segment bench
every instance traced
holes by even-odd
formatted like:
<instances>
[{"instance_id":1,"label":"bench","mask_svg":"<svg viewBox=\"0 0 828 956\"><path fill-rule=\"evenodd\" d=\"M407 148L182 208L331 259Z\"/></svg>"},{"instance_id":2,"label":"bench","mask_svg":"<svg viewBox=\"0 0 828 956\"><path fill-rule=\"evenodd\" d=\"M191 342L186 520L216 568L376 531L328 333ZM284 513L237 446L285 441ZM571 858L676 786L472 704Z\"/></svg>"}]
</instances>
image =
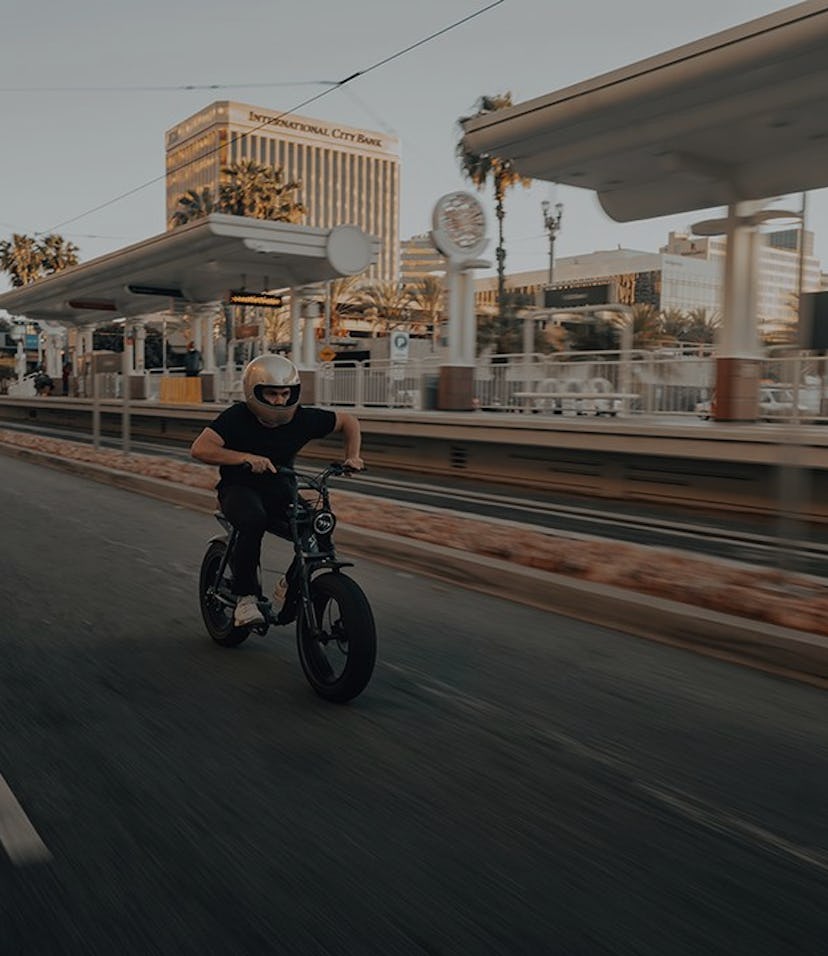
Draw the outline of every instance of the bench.
<instances>
[{"instance_id":1,"label":"bench","mask_svg":"<svg viewBox=\"0 0 828 956\"><path fill-rule=\"evenodd\" d=\"M606 401L610 407L604 411L596 410L597 415L604 414L615 415L618 410L615 406L615 402L620 402L623 408L625 403L639 398L639 394L629 392L570 391L520 391L513 393L513 398L519 400L519 409L524 411L533 407L539 407L541 411L546 410L549 402L559 402L569 401L575 403L575 411L580 414L587 414L578 409L577 403L583 401Z\"/></svg>"}]
</instances>

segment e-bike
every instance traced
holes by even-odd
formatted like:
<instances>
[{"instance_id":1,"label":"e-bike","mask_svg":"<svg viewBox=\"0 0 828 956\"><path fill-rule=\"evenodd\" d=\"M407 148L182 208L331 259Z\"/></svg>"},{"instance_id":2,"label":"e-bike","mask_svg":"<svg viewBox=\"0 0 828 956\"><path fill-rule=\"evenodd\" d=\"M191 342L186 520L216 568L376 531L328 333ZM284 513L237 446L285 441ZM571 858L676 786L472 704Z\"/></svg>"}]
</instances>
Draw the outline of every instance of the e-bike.
<instances>
[{"instance_id":1,"label":"e-bike","mask_svg":"<svg viewBox=\"0 0 828 956\"><path fill-rule=\"evenodd\" d=\"M359 695L370 680L376 660L377 639L373 613L362 588L341 570L354 564L337 558L332 535L337 522L329 501L328 481L331 477L350 474L350 470L335 462L316 476L280 466L278 472L289 482L291 497L284 526L268 528L270 532L293 542L294 557L285 576L286 592L279 607L262 595L260 566L258 605L265 622L241 627L234 624L236 597L232 589L232 555L239 533L221 511L214 513L225 532L212 537L202 562L199 583L200 606L205 627L214 641L224 647L236 647L254 631L265 635L270 625L285 625L296 622L297 646L302 669L313 690L325 699L343 704Z\"/></svg>"}]
</instances>

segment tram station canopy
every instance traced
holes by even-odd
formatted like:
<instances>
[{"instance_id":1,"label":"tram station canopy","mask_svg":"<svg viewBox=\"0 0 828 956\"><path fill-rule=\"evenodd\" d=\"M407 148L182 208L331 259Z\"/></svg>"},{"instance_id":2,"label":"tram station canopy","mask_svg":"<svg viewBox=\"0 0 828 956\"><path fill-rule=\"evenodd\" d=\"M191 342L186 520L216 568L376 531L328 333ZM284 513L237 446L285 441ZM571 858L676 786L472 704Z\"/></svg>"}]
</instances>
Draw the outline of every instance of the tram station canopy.
<instances>
[{"instance_id":1,"label":"tram station canopy","mask_svg":"<svg viewBox=\"0 0 828 956\"><path fill-rule=\"evenodd\" d=\"M377 260L379 240L355 226L345 225L325 229L218 214L212 215L68 269L0 295L0 307L13 315L72 325L99 324L107 315L128 317L162 311L174 300L197 303L222 299L231 291L260 292L288 287L296 288L363 271Z\"/></svg>"},{"instance_id":2,"label":"tram station canopy","mask_svg":"<svg viewBox=\"0 0 828 956\"><path fill-rule=\"evenodd\" d=\"M616 221L631 221L828 186L828 3L824 0L810 0L592 79L466 122L464 144L472 152L511 160L517 172L525 176L595 190L605 212Z\"/></svg>"}]
</instances>

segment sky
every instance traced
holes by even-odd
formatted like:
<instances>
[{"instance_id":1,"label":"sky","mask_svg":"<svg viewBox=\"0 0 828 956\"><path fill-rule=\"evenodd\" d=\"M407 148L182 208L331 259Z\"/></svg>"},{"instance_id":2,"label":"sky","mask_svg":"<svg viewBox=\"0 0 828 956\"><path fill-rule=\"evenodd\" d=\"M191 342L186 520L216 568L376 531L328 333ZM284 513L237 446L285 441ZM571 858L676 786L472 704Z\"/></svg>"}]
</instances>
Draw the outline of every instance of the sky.
<instances>
[{"instance_id":1,"label":"sky","mask_svg":"<svg viewBox=\"0 0 828 956\"><path fill-rule=\"evenodd\" d=\"M0 111L3 133L0 155L0 236L56 230L77 244L84 261L164 231L164 132L213 100L226 99L394 134L401 140L401 238L428 231L434 202L447 191L472 188L461 175L455 156L458 117L472 113L479 95L511 92L514 103L533 98L788 6L769 0L648 0L557 2L553 0L507 0L395 59L393 55L489 5L493 0L348 0L303 0L302 4L280 0L142 0L141 4L119 0L5 0L0 49ZM548 245L540 204L545 198L565 205L555 257L623 247L656 252L671 229L683 230L709 212L622 224L613 222L600 208L593 192L542 182L509 193L505 226L508 272L547 268ZM828 269L828 189L809 195L808 226L816 232L816 254ZM391 59L338 90L326 85ZM492 235L495 224L491 195L482 193ZM0 276L0 292L10 287Z\"/></svg>"}]
</instances>

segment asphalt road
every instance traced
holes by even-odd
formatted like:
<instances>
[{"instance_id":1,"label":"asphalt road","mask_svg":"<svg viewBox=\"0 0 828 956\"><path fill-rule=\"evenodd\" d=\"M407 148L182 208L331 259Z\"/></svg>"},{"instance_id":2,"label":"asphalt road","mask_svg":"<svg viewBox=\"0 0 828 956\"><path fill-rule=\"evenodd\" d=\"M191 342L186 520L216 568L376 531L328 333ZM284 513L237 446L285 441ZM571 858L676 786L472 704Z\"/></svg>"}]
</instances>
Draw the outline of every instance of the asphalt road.
<instances>
[{"instance_id":1,"label":"asphalt road","mask_svg":"<svg viewBox=\"0 0 828 956\"><path fill-rule=\"evenodd\" d=\"M374 604L381 642L378 670L364 695L349 708L324 704L304 684L290 632L272 632L231 651L213 646L203 631L194 590L198 562L213 525L208 517L4 457L0 467L0 801L0 954L68 954L566 954L651 954L659 956L825 954L828 935L828 698L823 691L398 572L362 561L355 572Z\"/></svg>"}]
</instances>

